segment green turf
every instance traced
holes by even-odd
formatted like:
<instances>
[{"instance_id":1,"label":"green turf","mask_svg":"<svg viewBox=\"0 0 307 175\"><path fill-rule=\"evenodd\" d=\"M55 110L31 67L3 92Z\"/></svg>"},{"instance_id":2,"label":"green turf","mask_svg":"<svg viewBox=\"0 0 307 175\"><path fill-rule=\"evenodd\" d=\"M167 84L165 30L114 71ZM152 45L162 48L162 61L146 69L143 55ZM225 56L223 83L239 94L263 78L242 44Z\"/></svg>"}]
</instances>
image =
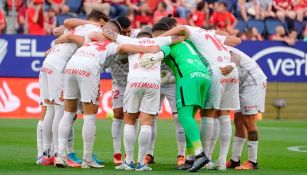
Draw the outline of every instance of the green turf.
<instances>
[{"instance_id":1,"label":"green turf","mask_svg":"<svg viewBox=\"0 0 307 175\"><path fill-rule=\"evenodd\" d=\"M111 127L111 120L98 120L96 141L95 146L95 153L106 161L106 168L102 169L73 169L69 168L61 169L52 166L44 167L35 164L36 152L36 128L37 120L24 120L0 119L0 126L1 130L0 137L0 174L93 174L144 174L143 173L116 171L111 163L112 161L112 149L110 129ZM307 145L307 121L259 121L260 136L259 155L260 169L252 172L239 172L231 170L223 172L201 170L198 174L261 174L265 175L270 174L286 175L293 174L307 174L307 153L287 151L287 147L292 146ZM155 156L156 164L152 165L153 171L145 174L188 174L189 173L174 170L176 157L177 148L175 140L175 130L173 122L169 120L160 120L158 123L158 135L156 145L156 151ZM78 120L75 125L76 137L75 149L80 157L82 153L81 134L81 130L82 120ZM246 147L244 150L243 160L246 159ZM215 159L217 154L215 153Z\"/></svg>"}]
</instances>

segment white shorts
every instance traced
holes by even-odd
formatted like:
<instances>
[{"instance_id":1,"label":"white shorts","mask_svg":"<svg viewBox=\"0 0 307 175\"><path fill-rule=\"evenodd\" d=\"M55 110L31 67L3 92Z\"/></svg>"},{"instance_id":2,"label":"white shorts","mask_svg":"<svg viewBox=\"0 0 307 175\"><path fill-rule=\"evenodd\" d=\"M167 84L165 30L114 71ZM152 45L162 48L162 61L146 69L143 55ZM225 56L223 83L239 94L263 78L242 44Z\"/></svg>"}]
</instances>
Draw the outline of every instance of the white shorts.
<instances>
[{"instance_id":1,"label":"white shorts","mask_svg":"<svg viewBox=\"0 0 307 175\"><path fill-rule=\"evenodd\" d=\"M264 83L256 84L252 84L240 87L240 106L241 106L240 110L236 111L237 112L242 112L243 115L251 115L258 114L258 112L263 113L265 108L265 104L266 86L266 81L262 82Z\"/></svg>"},{"instance_id":2,"label":"white shorts","mask_svg":"<svg viewBox=\"0 0 307 175\"><path fill-rule=\"evenodd\" d=\"M64 82L64 99L77 99L79 98L81 102L85 102L92 103L98 105L99 105L100 91L100 75L94 75L89 68L86 67L86 66L71 62L68 62L68 63L65 69Z\"/></svg>"},{"instance_id":3,"label":"white shorts","mask_svg":"<svg viewBox=\"0 0 307 175\"><path fill-rule=\"evenodd\" d=\"M131 80L127 83L127 84L124 96L124 112L130 113L134 113L143 112L149 114L155 115L159 112L160 94L160 82L158 81L147 78L135 78Z\"/></svg>"},{"instance_id":4,"label":"white shorts","mask_svg":"<svg viewBox=\"0 0 307 175\"><path fill-rule=\"evenodd\" d=\"M64 74L59 71L53 67L47 64L43 64L43 65L40 71L39 78L40 92L40 96L41 104L45 106L46 106L45 100L50 100L48 101L53 102L60 105L64 105L63 102L63 86Z\"/></svg>"},{"instance_id":5,"label":"white shorts","mask_svg":"<svg viewBox=\"0 0 307 175\"><path fill-rule=\"evenodd\" d=\"M160 111L161 109L162 103L165 97L166 97L170 105L172 112L172 113L176 113L177 112L176 103L176 86L175 84L171 84L169 85L165 85L161 87L160 92L161 96L160 94Z\"/></svg>"},{"instance_id":6,"label":"white shorts","mask_svg":"<svg viewBox=\"0 0 307 175\"><path fill-rule=\"evenodd\" d=\"M211 84L209 96L205 103L205 109L209 109L228 110L236 110L240 109L239 92L239 83L238 70L234 69L229 75L225 76L221 75L221 73L217 73L215 72L211 78Z\"/></svg>"},{"instance_id":7,"label":"white shorts","mask_svg":"<svg viewBox=\"0 0 307 175\"><path fill-rule=\"evenodd\" d=\"M125 92L126 87L121 87L117 85L113 84L112 85L112 109L114 109L123 107L124 94Z\"/></svg>"}]
</instances>

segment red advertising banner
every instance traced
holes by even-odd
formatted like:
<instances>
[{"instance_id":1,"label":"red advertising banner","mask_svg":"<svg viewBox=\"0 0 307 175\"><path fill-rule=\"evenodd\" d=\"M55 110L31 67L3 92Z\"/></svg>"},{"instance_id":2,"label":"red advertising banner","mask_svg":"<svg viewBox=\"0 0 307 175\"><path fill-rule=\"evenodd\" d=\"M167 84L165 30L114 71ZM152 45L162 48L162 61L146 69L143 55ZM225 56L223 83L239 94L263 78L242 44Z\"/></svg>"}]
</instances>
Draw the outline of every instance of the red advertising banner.
<instances>
[{"instance_id":1,"label":"red advertising banner","mask_svg":"<svg viewBox=\"0 0 307 175\"><path fill-rule=\"evenodd\" d=\"M40 116L41 108L39 104L40 100L39 95L39 84L37 78L0 78L0 118L39 118ZM99 110L98 115L99 118L105 118L112 110L112 103L111 98L112 94L111 90L112 84L112 80L101 80L101 97ZM160 118L171 118L171 111L169 103L165 100L164 100L160 114Z\"/></svg>"}]
</instances>

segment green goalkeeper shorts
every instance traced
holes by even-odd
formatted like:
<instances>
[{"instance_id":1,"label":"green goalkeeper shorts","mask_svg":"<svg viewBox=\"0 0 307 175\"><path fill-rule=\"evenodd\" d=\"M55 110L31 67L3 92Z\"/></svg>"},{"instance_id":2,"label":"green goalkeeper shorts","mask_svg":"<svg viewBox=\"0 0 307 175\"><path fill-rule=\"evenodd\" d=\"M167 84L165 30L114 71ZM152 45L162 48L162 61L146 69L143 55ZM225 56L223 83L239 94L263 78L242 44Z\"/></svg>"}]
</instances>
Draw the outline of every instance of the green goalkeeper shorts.
<instances>
[{"instance_id":1,"label":"green goalkeeper shorts","mask_svg":"<svg viewBox=\"0 0 307 175\"><path fill-rule=\"evenodd\" d=\"M211 82L209 74L204 72L192 72L176 80L176 105L177 109L186 106L190 105L197 106L204 108L204 105L206 100L208 96L209 91Z\"/></svg>"}]
</instances>

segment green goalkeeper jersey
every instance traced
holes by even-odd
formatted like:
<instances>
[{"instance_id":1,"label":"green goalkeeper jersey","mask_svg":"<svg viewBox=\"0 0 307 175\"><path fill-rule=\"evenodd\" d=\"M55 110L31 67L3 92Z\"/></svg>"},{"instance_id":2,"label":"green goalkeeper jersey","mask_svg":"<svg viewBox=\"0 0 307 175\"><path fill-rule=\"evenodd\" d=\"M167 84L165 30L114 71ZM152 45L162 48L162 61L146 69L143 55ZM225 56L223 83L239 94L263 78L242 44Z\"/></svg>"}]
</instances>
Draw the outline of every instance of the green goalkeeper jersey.
<instances>
[{"instance_id":1,"label":"green goalkeeper jersey","mask_svg":"<svg viewBox=\"0 0 307 175\"><path fill-rule=\"evenodd\" d=\"M169 46L162 46L161 49L164 52L165 58L163 59L166 64L170 67L175 75L176 79L182 78L183 76L193 72L202 72L207 73L207 69L202 62L196 51L195 52L194 47L190 41L186 40L185 41Z\"/></svg>"}]
</instances>

